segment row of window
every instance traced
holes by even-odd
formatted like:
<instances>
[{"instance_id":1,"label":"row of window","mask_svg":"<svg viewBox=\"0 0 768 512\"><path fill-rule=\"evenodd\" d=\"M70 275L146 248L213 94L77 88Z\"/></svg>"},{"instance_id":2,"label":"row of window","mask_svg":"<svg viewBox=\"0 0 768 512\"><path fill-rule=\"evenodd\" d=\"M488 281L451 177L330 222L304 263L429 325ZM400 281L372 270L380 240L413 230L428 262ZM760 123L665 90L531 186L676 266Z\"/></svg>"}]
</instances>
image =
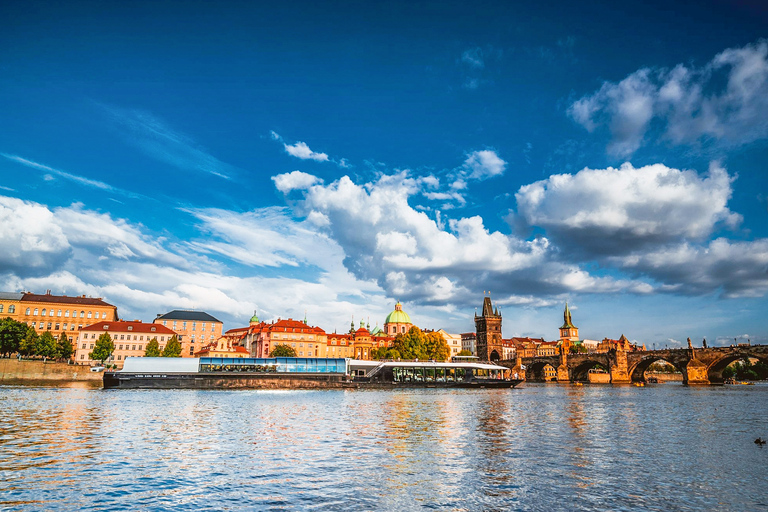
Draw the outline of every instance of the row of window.
<instances>
[{"instance_id":1,"label":"row of window","mask_svg":"<svg viewBox=\"0 0 768 512\"><path fill-rule=\"evenodd\" d=\"M197 322L192 322L192 326L191 330L196 332L197 328ZM182 330L187 330L187 322L182 320ZM201 331L206 331L206 322L201 322ZM175 330L177 329L177 321L173 320L172 323L172 329ZM214 332L216 327L216 323L211 323L210 328L211 331ZM167 320L163 320L162 325L167 327Z\"/></svg>"},{"instance_id":2,"label":"row of window","mask_svg":"<svg viewBox=\"0 0 768 512\"><path fill-rule=\"evenodd\" d=\"M11 304L8 308L8 313L15 313L15 305ZM4 310L4 304L0 304L0 312L1 314Z\"/></svg>"},{"instance_id":3,"label":"row of window","mask_svg":"<svg viewBox=\"0 0 768 512\"><path fill-rule=\"evenodd\" d=\"M51 331L52 330L58 331L61 330L68 330L68 324L64 322L63 326L57 322L55 325L55 330L53 326L54 324L48 321L47 326L47 330ZM38 325L35 321L31 321L27 323L32 327L41 330L46 328L45 322L41 322L40 321ZM71 326L69 326L69 330L75 330L75 324L71 324ZM77 326L79 329L83 327L83 324Z\"/></svg>"},{"instance_id":4,"label":"row of window","mask_svg":"<svg viewBox=\"0 0 768 512\"><path fill-rule=\"evenodd\" d=\"M113 334L115 335L111 335L113 340L117 341L118 340L131 340L131 335L120 334L118 339L118 334ZM90 333L90 339L96 339L98 333ZM82 339L88 339L88 333L82 333ZM144 341L144 336L142 335L138 335L138 341ZM165 336L160 336L158 341L165 341ZM137 342L137 335L133 335L133 340ZM148 334L147 338L148 342L151 338ZM167 338L170 340L170 336Z\"/></svg>"},{"instance_id":5,"label":"row of window","mask_svg":"<svg viewBox=\"0 0 768 512\"><path fill-rule=\"evenodd\" d=\"M35 307L33 311L31 308L26 308L25 315L40 316L47 316L70 317L70 310L58 310L43 308L41 309ZM88 311L88 312L80 310L79 318L91 318L98 319L100 316L103 320L107 318L107 312L101 312L103 313ZM71 318L76 318L79 313L75 310L71 310ZM15 306L11 305L8 309L8 313L12 313L15 312ZM2 311L2 306L0 303L0 314Z\"/></svg>"}]
</instances>

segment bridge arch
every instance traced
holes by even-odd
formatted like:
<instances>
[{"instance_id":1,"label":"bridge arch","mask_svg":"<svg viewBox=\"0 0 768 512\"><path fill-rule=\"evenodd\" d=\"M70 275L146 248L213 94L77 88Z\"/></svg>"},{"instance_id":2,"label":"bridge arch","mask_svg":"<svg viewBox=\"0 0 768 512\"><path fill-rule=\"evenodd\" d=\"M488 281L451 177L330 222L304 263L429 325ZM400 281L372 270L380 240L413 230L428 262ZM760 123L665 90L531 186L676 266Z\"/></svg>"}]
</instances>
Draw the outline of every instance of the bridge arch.
<instances>
[{"instance_id":1,"label":"bridge arch","mask_svg":"<svg viewBox=\"0 0 768 512\"><path fill-rule=\"evenodd\" d=\"M710 383L724 383L723 372L727 366L736 361L747 358L752 359L756 359L768 365L768 357L762 354L756 353L746 350L739 350L728 354L727 354L711 363L710 364L707 369L708 376Z\"/></svg>"},{"instance_id":2,"label":"bridge arch","mask_svg":"<svg viewBox=\"0 0 768 512\"><path fill-rule=\"evenodd\" d=\"M552 361L546 360L538 360L540 361L535 361L527 365L526 370L526 380L537 382L545 382L552 379L551 378L547 379L545 369L548 365L554 369L557 367L552 365Z\"/></svg>"},{"instance_id":3,"label":"bridge arch","mask_svg":"<svg viewBox=\"0 0 768 512\"><path fill-rule=\"evenodd\" d=\"M656 362L661 361L665 362L675 367L682 375L686 376L686 368L679 366L681 365L672 358L666 358L656 354L651 354L644 357L629 369L630 378L632 382L645 382L645 377L644 375L650 365Z\"/></svg>"},{"instance_id":4,"label":"bridge arch","mask_svg":"<svg viewBox=\"0 0 768 512\"><path fill-rule=\"evenodd\" d=\"M583 361L581 361L570 369L570 379L572 382L579 381L586 382L588 379L589 370L599 367L609 372L609 366L607 361L590 358Z\"/></svg>"},{"instance_id":5,"label":"bridge arch","mask_svg":"<svg viewBox=\"0 0 768 512\"><path fill-rule=\"evenodd\" d=\"M493 362L496 362L502 359L499 353L495 350L494 350L490 353L489 358L489 360Z\"/></svg>"}]
</instances>

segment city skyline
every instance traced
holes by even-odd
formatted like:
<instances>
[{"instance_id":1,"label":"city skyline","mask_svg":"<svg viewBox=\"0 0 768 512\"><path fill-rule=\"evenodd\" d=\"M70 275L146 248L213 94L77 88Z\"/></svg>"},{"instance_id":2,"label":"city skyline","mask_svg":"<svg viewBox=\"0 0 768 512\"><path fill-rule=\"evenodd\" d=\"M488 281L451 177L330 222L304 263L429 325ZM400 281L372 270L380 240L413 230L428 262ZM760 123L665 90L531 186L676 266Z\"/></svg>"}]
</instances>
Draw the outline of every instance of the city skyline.
<instances>
[{"instance_id":1,"label":"city skyline","mask_svg":"<svg viewBox=\"0 0 768 512\"><path fill-rule=\"evenodd\" d=\"M246 324L255 309L261 319L302 318L329 331L346 328L352 316L381 322L399 300L417 325L457 333L474 331L473 314L488 289L504 315L503 335L555 338L566 300L584 339L627 338L648 345L683 347L687 338L714 346L748 338L754 343L768 343L763 311L768 307L768 179L763 168L768 152L768 47L765 8L714 1L699 5L647 3L577 5L555 2L524 6L500 2L363 5L292 2L279 5L135 3L129 5L4 3L0 87L0 269L1 291L99 296L118 306L121 318L149 320L172 309L201 309L223 320L228 329Z\"/></svg>"}]
</instances>

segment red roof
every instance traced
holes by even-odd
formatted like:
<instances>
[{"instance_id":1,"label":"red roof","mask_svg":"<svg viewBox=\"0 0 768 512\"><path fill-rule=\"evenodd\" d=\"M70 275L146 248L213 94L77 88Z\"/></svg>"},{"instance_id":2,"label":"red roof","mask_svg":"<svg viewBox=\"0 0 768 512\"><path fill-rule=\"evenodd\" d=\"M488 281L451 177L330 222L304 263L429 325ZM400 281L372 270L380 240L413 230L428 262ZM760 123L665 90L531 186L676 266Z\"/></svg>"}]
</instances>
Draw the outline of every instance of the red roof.
<instances>
[{"instance_id":1,"label":"red roof","mask_svg":"<svg viewBox=\"0 0 768 512\"><path fill-rule=\"evenodd\" d=\"M72 304L98 306L116 307L105 302L100 298L94 298L83 296L70 297L65 295L61 296L46 294L39 294L25 293L21 299L22 302L40 302L64 304Z\"/></svg>"},{"instance_id":2,"label":"red roof","mask_svg":"<svg viewBox=\"0 0 768 512\"><path fill-rule=\"evenodd\" d=\"M102 321L82 328L81 331L102 331L125 332L129 331L139 333L146 333L167 334L174 335L176 332L160 324L138 322L132 321Z\"/></svg>"}]
</instances>

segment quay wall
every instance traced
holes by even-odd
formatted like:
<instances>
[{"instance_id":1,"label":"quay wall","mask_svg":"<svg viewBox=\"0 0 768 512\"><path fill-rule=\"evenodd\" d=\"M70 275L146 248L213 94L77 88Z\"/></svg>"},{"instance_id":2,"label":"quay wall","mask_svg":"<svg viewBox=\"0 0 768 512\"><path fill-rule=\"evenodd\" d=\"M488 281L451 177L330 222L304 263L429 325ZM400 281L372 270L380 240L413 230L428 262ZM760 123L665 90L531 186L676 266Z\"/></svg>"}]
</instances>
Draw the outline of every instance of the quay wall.
<instances>
[{"instance_id":1,"label":"quay wall","mask_svg":"<svg viewBox=\"0 0 768 512\"><path fill-rule=\"evenodd\" d=\"M664 373L646 372L645 375L646 380L650 377L655 377L660 382L683 382L683 375L680 373Z\"/></svg>"},{"instance_id":2,"label":"quay wall","mask_svg":"<svg viewBox=\"0 0 768 512\"><path fill-rule=\"evenodd\" d=\"M93 383L93 385L101 385L103 372L91 372L89 366L75 365L59 362L36 360L19 360L15 357L9 358L0 358L0 385L39 384L49 384L79 382Z\"/></svg>"}]
</instances>

